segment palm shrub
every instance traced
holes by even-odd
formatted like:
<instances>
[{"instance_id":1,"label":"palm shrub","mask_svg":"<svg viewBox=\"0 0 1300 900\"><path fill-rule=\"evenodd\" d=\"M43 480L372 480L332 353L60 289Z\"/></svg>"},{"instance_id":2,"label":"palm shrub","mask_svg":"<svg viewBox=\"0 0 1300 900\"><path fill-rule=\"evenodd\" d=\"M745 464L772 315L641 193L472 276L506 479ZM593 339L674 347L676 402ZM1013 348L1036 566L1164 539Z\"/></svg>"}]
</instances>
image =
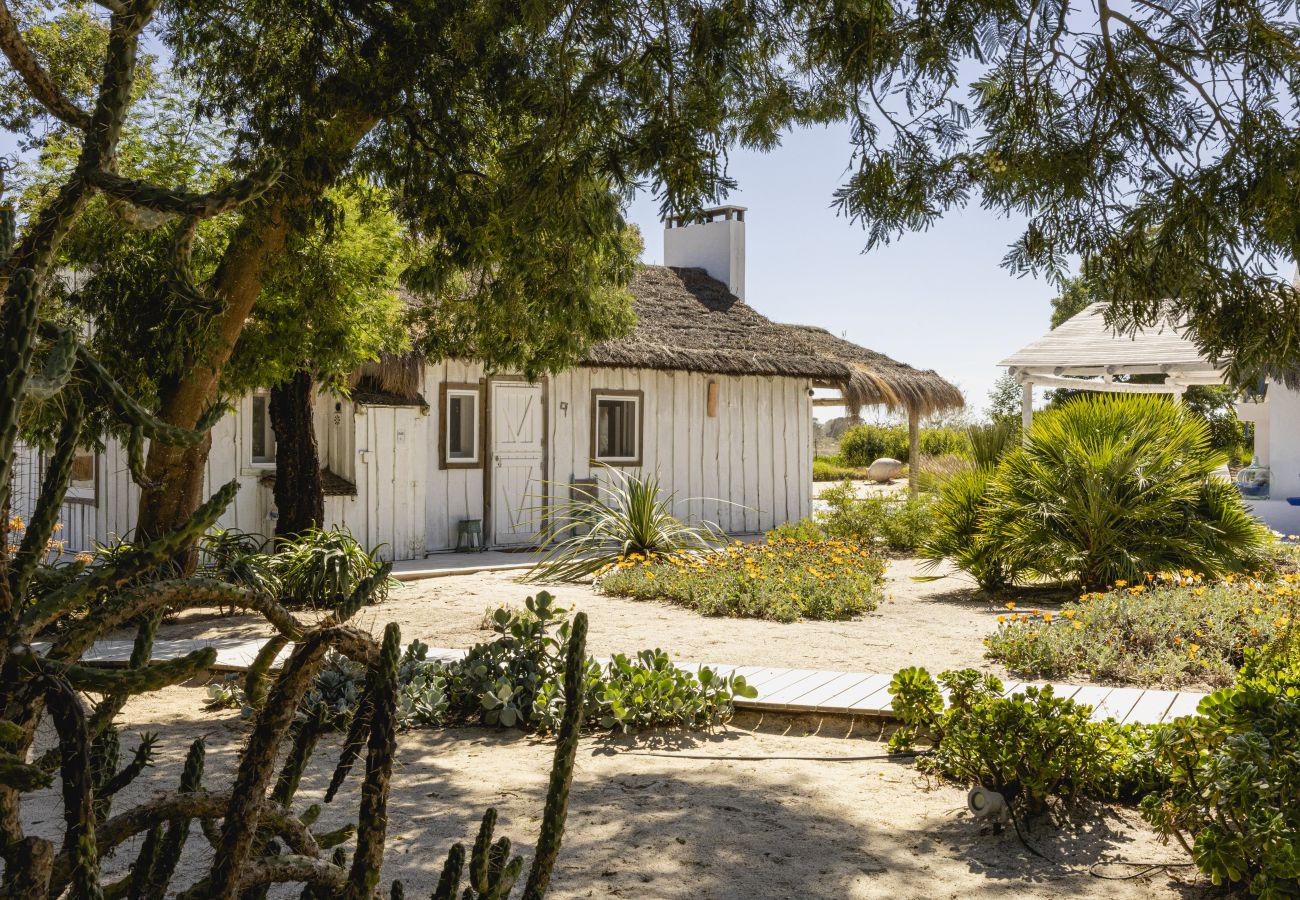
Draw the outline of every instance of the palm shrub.
<instances>
[{"instance_id":1,"label":"palm shrub","mask_svg":"<svg viewBox=\"0 0 1300 900\"><path fill-rule=\"evenodd\" d=\"M1001 459L1015 447L1021 436L1020 422L1012 420L1000 420L989 424L974 425L967 429L967 439L970 450L970 457L976 466L996 466Z\"/></svg>"},{"instance_id":2,"label":"palm shrub","mask_svg":"<svg viewBox=\"0 0 1300 900\"><path fill-rule=\"evenodd\" d=\"M993 468L985 466L953 474L946 481L938 501L933 504L933 525L918 551L932 570L947 559L973 577L982 589L992 592L1001 590L1018 581L1022 570L1007 553L1000 533L986 530L985 521L990 511L990 489L995 473Z\"/></svg>"},{"instance_id":3,"label":"palm shrub","mask_svg":"<svg viewBox=\"0 0 1300 900\"><path fill-rule=\"evenodd\" d=\"M706 550L726 539L712 523L685 523L673 514L675 494L663 495L658 474L635 475L613 467L603 467L609 481L597 496L575 497L544 510L545 522L539 541L544 553L527 577L535 581L571 582L588 578L622 559L635 555L647 556Z\"/></svg>"},{"instance_id":4,"label":"palm shrub","mask_svg":"<svg viewBox=\"0 0 1300 900\"><path fill-rule=\"evenodd\" d=\"M1102 589L1118 580L1138 581L1148 572L1189 569L1207 576L1262 567L1270 534L1250 513L1231 484L1213 476L1225 459L1211 449L1206 424L1170 400L1154 396L1083 395L1039 416L1023 444L1007 453L995 467L949 483L939 509L947 524L925 550L933 560L948 555L989 587L989 560L996 561L998 573L1009 580L1025 575L1076 581L1086 590Z\"/></svg>"},{"instance_id":5,"label":"palm shrub","mask_svg":"<svg viewBox=\"0 0 1300 900\"><path fill-rule=\"evenodd\" d=\"M345 529L310 529L300 535L276 540L274 555L265 561L277 583L278 597L287 604L317 608L326 607L338 596L350 594L357 586L370 580L384 565L376 550L367 550ZM367 602L383 600L390 582L386 578L372 583L374 589Z\"/></svg>"}]
</instances>

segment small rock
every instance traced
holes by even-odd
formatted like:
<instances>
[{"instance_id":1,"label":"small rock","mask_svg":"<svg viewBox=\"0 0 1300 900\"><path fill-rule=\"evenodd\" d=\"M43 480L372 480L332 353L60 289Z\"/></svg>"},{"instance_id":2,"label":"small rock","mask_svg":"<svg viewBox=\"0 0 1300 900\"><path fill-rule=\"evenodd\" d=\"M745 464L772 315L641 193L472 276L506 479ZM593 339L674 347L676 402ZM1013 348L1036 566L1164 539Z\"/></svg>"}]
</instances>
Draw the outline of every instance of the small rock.
<instances>
[{"instance_id":1,"label":"small rock","mask_svg":"<svg viewBox=\"0 0 1300 900\"><path fill-rule=\"evenodd\" d=\"M901 473L903 466L901 461L891 458L881 458L874 461L867 470L867 478L878 483L886 483L894 479Z\"/></svg>"}]
</instances>

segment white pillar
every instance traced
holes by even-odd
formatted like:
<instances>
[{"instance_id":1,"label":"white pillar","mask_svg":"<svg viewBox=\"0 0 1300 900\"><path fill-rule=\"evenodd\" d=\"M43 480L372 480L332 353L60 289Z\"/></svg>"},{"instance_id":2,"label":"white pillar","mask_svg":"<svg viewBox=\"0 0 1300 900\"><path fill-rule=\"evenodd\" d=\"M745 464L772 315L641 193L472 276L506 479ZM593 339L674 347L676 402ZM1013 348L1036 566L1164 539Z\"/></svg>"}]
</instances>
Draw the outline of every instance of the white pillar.
<instances>
[{"instance_id":1,"label":"white pillar","mask_svg":"<svg viewBox=\"0 0 1300 900\"><path fill-rule=\"evenodd\" d=\"M1033 416L1033 382L1026 380L1022 382L1022 422L1023 430L1028 433L1032 426Z\"/></svg>"}]
</instances>

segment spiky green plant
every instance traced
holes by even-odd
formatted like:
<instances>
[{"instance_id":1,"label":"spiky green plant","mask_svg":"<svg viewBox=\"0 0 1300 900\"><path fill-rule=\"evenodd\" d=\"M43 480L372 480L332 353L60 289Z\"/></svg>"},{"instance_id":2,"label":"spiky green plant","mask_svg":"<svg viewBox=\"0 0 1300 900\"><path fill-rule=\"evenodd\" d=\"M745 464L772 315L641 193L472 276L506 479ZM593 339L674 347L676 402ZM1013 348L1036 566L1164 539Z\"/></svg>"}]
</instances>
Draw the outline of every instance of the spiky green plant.
<instances>
[{"instance_id":1,"label":"spiky green plant","mask_svg":"<svg viewBox=\"0 0 1300 900\"><path fill-rule=\"evenodd\" d=\"M675 494L664 494L658 473L639 475L603 466L600 471L608 477L596 496L579 496L539 510L544 525L539 540L544 555L527 575L533 581L570 582L589 578L606 566L632 554L644 555L707 550L726 539L719 528L709 522L687 523L674 514Z\"/></svg>"},{"instance_id":2,"label":"spiky green plant","mask_svg":"<svg viewBox=\"0 0 1300 900\"><path fill-rule=\"evenodd\" d=\"M1226 460L1212 449L1205 424L1176 403L1158 396L1084 395L1038 417L1023 444L1007 453L995 468L986 468L949 482L938 507L940 525L924 551L933 561L947 556L989 588L1000 587L1022 575L1076 582L1086 590L1105 588L1118 580L1139 581L1147 573L1189 569L1208 576L1263 567L1270 534L1252 515L1230 483L1215 476Z\"/></svg>"},{"instance_id":3,"label":"spiky green plant","mask_svg":"<svg viewBox=\"0 0 1300 900\"><path fill-rule=\"evenodd\" d=\"M1003 589L1018 579L1020 571L1014 560L1008 558L998 533L991 534L984 528L983 521L988 512L988 492L995 473L991 467L981 467L953 474L945 482L938 501L933 506L933 522L931 530L920 545L918 552L926 561L925 568L932 570L948 560L973 577L982 589L993 592Z\"/></svg>"}]
</instances>

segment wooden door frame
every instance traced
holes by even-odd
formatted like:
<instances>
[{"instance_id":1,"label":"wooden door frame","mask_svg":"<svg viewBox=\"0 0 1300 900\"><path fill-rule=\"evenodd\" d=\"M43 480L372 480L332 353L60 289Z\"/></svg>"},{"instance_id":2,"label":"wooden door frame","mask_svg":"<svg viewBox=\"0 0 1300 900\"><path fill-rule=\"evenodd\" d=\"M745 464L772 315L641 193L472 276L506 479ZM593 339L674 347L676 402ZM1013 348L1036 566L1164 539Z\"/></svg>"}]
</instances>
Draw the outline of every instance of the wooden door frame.
<instances>
[{"instance_id":1,"label":"wooden door frame","mask_svg":"<svg viewBox=\"0 0 1300 900\"><path fill-rule=\"evenodd\" d=\"M524 375L491 375L484 378L485 390L483 496L484 546L492 545L496 543L495 525L492 500L494 487L492 473L495 467L486 457L495 454L492 425L495 409L493 388L496 383L534 385L540 386L542 423L542 461L542 502L547 511L542 515L541 526L543 532L548 525L549 511L549 379L545 375L534 381L529 381Z\"/></svg>"}]
</instances>

